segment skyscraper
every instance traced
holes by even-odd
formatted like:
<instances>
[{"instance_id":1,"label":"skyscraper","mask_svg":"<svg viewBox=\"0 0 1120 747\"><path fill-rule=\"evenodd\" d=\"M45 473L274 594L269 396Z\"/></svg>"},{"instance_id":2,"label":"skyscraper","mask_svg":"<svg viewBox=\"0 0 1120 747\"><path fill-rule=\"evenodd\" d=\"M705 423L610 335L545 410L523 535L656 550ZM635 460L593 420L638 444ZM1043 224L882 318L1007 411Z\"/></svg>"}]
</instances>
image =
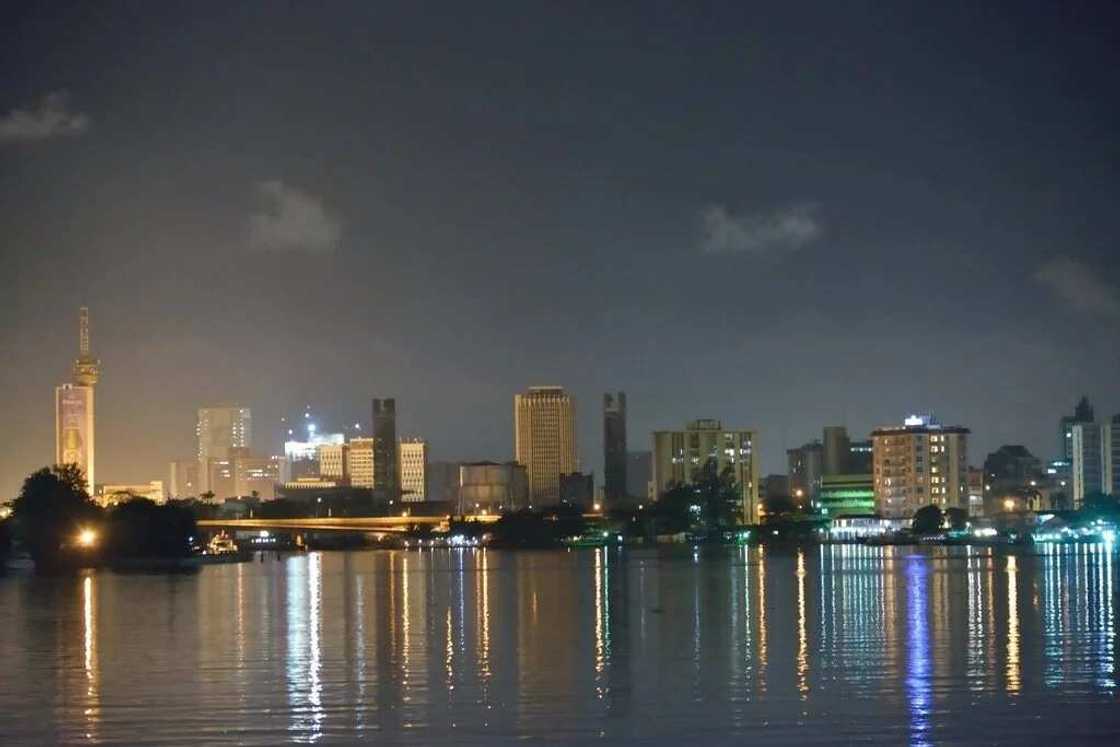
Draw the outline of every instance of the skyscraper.
<instances>
[{"instance_id":1,"label":"skyscraper","mask_svg":"<svg viewBox=\"0 0 1120 747\"><path fill-rule=\"evenodd\" d=\"M1078 510L1083 506L1085 497L1098 492L1107 492L1106 483L1106 472L1109 466L1107 457L1111 455L1112 426L1102 426L1096 423L1077 422L1071 426L1070 448L1072 459L1072 477L1073 507Z\"/></svg>"},{"instance_id":2,"label":"skyscraper","mask_svg":"<svg viewBox=\"0 0 1120 747\"><path fill-rule=\"evenodd\" d=\"M820 488L824 457L824 448L820 441L813 441L794 449L787 450L789 486L792 496L799 501L807 501L812 499Z\"/></svg>"},{"instance_id":3,"label":"skyscraper","mask_svg":"<svg viewBox=\"0 0 1120 747\"><path fill-rule=\"evenodd\" d=\"M1072 461L1073 457L1072 432L1073 426L1077 424L1086 424L1095 422L1094 410L1086 397L1082 396L1076 406L1073 414L1064 416L1060 420L1059 445L1059 456L1066 461Z\"/></svg>"},{"instance_id":4,"label":"skyscraper","mask_svg":"<svg viewBox=\"0 0 1120 747\"><path fill-rule=\"evenodd\" d=\"M389 499L396 499L400 493L400 471L398 444L396 432L395 399L391 398L383 399L373 398L372 403L372 433L375 440L374 449L374 489Z\"/></svg>"},{"instance_id":5,"label":"skyscraper","mask_svg":"<svg viewBox=\"0 0 1120 747\"><path fill-rule=\"evenodd\" d=\"M239 448L252 448L252 423L250 409L246 407L232 406L202 408L198 409L196 431L199 459L226 458L230 455L230 449Z\"/></svg>"},{"instance_id":6,"label":"skyscraper","mask_svg":"<svg viewBox=\"0 0 1120 747\"><path fill-rule=\"evenodd\" d=\"M94 387L99 380L100 362L91 355L88 307L81 307L79 317L79 355L73 365L73 383L60 385L55 391L55 414L56 436L55 464L76 464L85 474L87 492L92 496L94 486L95 446Z\"/></svg>"},{"instance_id":7,"label":"skyscraper","mask_svg":"<svg viewBox=\"0 0 1120 747\"><path fill-rule=\"evenodd\" d=\"M627 497L627 444L626 421L626 394L620 391L615 394L605 393L603 401L604 488L604 497L609 506Z\"/></svg>"},{"instance_id":8,"label":"skyscraper","mask_svg":"<svg viewBox=\"0 0 1120 747\"><path fill-rule=\"evenodd\" d=\"M560 497L559 488L560 474L579 472L575 432L574 402L562 387L554 386L531 387L527 393L515 395L515 460L525 466L528 474L530 504L535 506L557 504Z\"/></svg>"}]
</instances>

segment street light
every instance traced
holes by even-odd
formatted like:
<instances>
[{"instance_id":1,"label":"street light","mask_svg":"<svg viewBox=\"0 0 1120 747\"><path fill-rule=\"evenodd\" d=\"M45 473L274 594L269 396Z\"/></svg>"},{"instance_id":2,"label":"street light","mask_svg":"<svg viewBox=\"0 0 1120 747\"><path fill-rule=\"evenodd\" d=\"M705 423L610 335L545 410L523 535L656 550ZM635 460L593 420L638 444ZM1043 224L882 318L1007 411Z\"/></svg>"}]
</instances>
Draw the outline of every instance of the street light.
<instances>
[{"instance_id":1,"label":"street light","mask_svg":"<svg viewBox=\"0 0 1120 747\"><path fill-rule=\"evenodd\" d=\"M84 528L79 531L77 538L77 543L80 547L87 548L93 547L97 541L97 533L92 529L88 528Z\"/></svg>"}]
</instances>

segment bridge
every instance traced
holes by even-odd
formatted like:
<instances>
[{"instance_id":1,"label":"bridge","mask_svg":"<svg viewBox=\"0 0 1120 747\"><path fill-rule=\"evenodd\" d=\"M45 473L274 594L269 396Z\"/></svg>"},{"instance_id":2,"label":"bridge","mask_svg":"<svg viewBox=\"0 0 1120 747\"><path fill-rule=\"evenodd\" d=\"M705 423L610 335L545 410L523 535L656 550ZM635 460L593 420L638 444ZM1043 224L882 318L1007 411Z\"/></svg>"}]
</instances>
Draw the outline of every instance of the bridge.
<instances>
[{"instance_id":1,"label":"bridge","mask_svg":"<svg viewBox=\"0 0 1120 747\"><path fill-rule=\"evenodd\" d=\"M336 532L397 533L408 531L414 527L429 527L433 529L448 529L451 516L384 516L380 517L289 518L201 519L197 521L198 528L232 531L256 531L263 530L274 531L317 532L332 531ZM493 522L499 518L494 515L465 516L466 521Z\"/></svg>"},{"instance_id":2,"label":"bridge","mask_svg":"<svg viewBox=\"0 0 1120 747\"><path fill-rule=\"evenodd\" d=\"M196 526L203 529L235 531L323 532L402 533L416 527L428 527L434 530L448 530L452 516L396 516L362 517L294 518L199 519ZM479 514L460 517L466 522L493 523L501 517L494 514ZM601 513L584 513L584 519L593 520L603 518Z\"/></svg>"}]
</instances>

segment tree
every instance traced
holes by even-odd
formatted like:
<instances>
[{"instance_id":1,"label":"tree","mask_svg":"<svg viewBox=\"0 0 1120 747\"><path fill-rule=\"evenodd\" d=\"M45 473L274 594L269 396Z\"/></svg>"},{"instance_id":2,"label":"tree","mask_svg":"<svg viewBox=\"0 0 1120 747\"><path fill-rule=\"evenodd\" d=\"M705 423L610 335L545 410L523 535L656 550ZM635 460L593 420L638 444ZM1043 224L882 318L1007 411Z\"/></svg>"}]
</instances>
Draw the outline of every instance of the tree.
<instances>
[{"instance_id":1,"label":"tree","mask_svg":"<svg viewBox=\"0 0 1120 747\"><path fill-rule=\"evenodd\" d=\"M13 503L13 518L17 523L22 538L38 570L60 564L81 529L98 524L101 511L85 491L85 478L80 468L71 463L38 470L25 479L20 494Z\"/></svg>"},{"instance_id":2,"label":"tree","mask_svg":"<svg viewBox=\"0 0 1120 747\"><path fill-rule=\"evenodd\" d=\"M957 507L952 507L945 510L945 516L951 529L959 531L966 529L968 520L968 511Z\"/></svg>"},{"instance_id":3,"label":"tree","mask_svg":"<svg viewBox=\"0 0 1120 747\"><path fill-rule=\"evenodd\" d=\"M176 505L159 505L145 498L138 498L117 505L109 513L106 542L112 554L118 557L135 558L177 558L186 557L193 553L192 542L198 531L193 513L187 508Z\"/></svg>"},{"instance_id":4,"label":"tree","mask_svg":"<svg viewBox=\"0 0 1120 747\"><path fill-rule=\"evenodd\" d=\"M912 523L912 530L918 534L932 534L938 532L941 526L943 517L941 509L935 505L928 505L919 509L915 514Z\"/></svg>"}]
</instances>

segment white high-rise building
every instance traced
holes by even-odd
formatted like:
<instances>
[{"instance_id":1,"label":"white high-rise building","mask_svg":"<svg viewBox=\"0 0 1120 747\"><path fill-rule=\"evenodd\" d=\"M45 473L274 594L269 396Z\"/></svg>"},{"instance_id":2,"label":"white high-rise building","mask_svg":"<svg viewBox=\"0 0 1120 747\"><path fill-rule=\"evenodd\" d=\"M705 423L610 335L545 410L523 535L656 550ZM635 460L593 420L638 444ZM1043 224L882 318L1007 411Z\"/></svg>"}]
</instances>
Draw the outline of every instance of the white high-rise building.
<instances>
[{"instance_id":1,"label":"white high-rise building","mask_svg":"<svg viewBox=\"0 0 1120 747\"><path fill-rule=\"evenodd\" d=\"M758 475L757 432L751 429L725 428L719 419L699 419L688 423L683 430L667 431L655 431L652 435L652 499L657 500L674 486L691 482L696 472L712 459L716 464L717 472L722 473L725 468L730 468L740 491L740 504L737 508L738 520L744 523L754 523L760 520Z\"/></svg>"}]
</instances>

